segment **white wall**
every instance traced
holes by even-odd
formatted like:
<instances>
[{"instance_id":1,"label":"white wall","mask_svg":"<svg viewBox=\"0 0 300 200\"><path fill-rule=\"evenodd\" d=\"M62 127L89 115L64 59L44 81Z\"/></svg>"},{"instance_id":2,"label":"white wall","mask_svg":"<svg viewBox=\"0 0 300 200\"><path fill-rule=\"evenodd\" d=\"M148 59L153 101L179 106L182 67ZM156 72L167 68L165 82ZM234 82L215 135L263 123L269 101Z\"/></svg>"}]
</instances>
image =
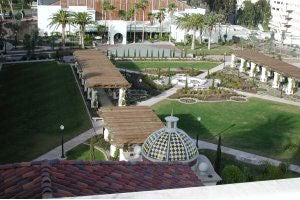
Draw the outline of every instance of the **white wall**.
<instances>
[{"instance_id":1,"label":"white wall","mask_svg":"<svg viewBox=\"0 0 300 200\"><path fill-rule=\"evenodd\" d=\"M48 34L48 35L52 32L61 32L61 27L56 28L54 25L51 29L49 26L48 26L50 22L50 19L54 13L58 12L61 8L61 6L56 6L38 5L38 25L39 31L41 35L45 33L46 31ZM87 6L71 6L66 10L73 12L88 12L91 16L94 21L95 19L95 10L89 9L88 10ZM76 32L79 29L76 27L67 25L66 31Z\"/></svg>"}]
</instances>

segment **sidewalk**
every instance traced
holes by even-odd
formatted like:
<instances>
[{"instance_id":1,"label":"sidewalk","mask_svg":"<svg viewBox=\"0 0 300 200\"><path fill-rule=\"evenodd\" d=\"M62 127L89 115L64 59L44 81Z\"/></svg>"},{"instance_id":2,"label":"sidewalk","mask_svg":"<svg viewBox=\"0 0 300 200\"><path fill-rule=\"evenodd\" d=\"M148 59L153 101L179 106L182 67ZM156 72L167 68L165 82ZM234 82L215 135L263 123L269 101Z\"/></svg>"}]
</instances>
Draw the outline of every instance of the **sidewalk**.
<instances>
[{"instance_id":1,"label":"sidewalk","mask_svg":"<svg viewBox=\"0 0 300 200\"><path fill-rule=\"evenodd\" d=\"M64 151L65 153L78 145L84 142L90 138L95 134L94 131L94 129L92 128L76 137L64 143ZM61 155L61 146L59 146L46 153L35 159L34 161L41 160L45 160L45 159L49 160L54 159L60 159Z\"/></svg>"},{"instance_id":2,"label":"sidewalk","mask_svg":"<svg viewBox=\"0 0 300 200\"><path fill-rule=\"evenodd\" d=\"M237 150L227 147L221 146L221 149L223 153L235 156L237 159L238 160L256 165L258 165L262 163L263 162L267 162L273 165L277 166L282 162L277 160L261 156L249 153L243 151ZM198 143L199 149L204 149L217 150L217 145L215 144L199 140L198 139ZM300 166L291 164L289 168L291 171L295 172L300 173ZM194 140L195 142L197 141L195 140Z\"/></svg>"}]
</instances>

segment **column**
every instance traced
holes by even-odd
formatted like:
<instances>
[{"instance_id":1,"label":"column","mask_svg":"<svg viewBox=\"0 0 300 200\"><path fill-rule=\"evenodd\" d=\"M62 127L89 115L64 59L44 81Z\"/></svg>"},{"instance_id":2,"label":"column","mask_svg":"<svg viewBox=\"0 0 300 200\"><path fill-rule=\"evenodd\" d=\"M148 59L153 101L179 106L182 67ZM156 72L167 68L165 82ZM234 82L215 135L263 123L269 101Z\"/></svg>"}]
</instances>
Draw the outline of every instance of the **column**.
<instances>
[{"instance_id":1,"label":"column","mask_svg":"<svg viewBox=\"0 0 300 200\"><path fill-rule=\"evenodd\" d=\"M106 128L104 128L104 134L103 132L104 136L104 140L108 142L110 142L109 139L109 130Z\"/></svg>"},{"instance_id":2,"label":"column","mask_svg":"<svg viewBox=\"0 0 300 200\"><path fill-rule=\"evenodd\" d=\"M246 61L245 59L241 58L240 67L239 68L239 72L244 72L244 65Z\"/></svg>"},{"instance_id":3,"label":"column","mask_svg":"<svg viewBox=\"0 0 300 200\"><path fill-rule=\"evenodd\" d=\"M81 81L82 86L84 86L85 82L85 80L86 79L82 78Z\"/></svg>"},{"instance_id":4,"label":"column","mask_svg":"<svg viewBox=\"0 0 300 200\"><path fill-rule=\"evenodd\" d=\"M262 82L267 82L267 69L264 67L262 67L262 70L260 80Z\"/></svg>"},{"instance_id":5,"label":"column","mask_svg":"<svg viewBox=\"0 0 300 200\"><path fill-rule=\"evenodd\" d=\"M274 77L272 87L275 88L279 88L279 84L280 82L279 77L280 79L280 74L276 72L274 72Z\"/></svg>"},{"instance_id":6,"label":"column","mask_svg":"<svg viewBox=\"0 0 300 200\"><path fill-rule=\"evenodd\" d=\"M87 99L91 100L91 88L87 88Z\"/></svg>"},{"instance_id":7,"label":"column","mask_svg":"<svg viewBox=\"0 0 300 200\"><path fill-rule=\"evenodd\" d=\"M91 97L92 95L91 100L91 108L98 108L98 104L97 91L94 89L92 89L91 92Z\"/></svg>"},{"instance_id":8,"label":"column","mask_svg":"<svg viewBox=\"0 0 300 200\"><path fill-rule=\"evenodd\" d=\"M293 78L288 78L288 84L286 88L286 94L290 95L294 93L293 88L294 82Z\"/></svg>"},{"instance_id":9,"label":"column","mask_svg":"<svg viewBox=\"0 0 300 200\"><path fill-rule=\"evenodd\" d=\"M110 147L110 156L113 157L114 157L115 152L117 149L117 147L115 145L111 144Z\"/></svg>"},{"instance_id":10,"label":"column","mask_svg":"<svg viewBox=\"0 0 300 200\"><path fill-rule=\"evenodd\" d=\"M236 57L233 53L231 56L231 68L234 68L235 66L235 57Z\"/></svg>"},{"instance_id":11,"label":"column","mask_svg":"<svg viewBox=\"0 0 300 200\"><path fill-rule=\"evenodd\" d=\"M125 100L126 89L124 88L120 88L119 91L119 95L118 106L126 106L126 98Z\"/></svg>"},{"instance_id":12,"label":"column","mask_svg":"<svg viewBox=\"0 0 300 200\"><path fill-rule=\"evenodd\" d=\"M251 62L250 67L250 71L249 76L251 77L255 77L256 76L255 72L256 64L253 62Z\"/></svg>"},{"instance_id":13,"label":"column","mask_svg":"<svg viewBox=\"0 0 300 200\"><path fill-rule=\"evenodd\" d=\"M87 92L88 89L85 83L84 85L84 92Z\"/></svg>"}]
</instances>

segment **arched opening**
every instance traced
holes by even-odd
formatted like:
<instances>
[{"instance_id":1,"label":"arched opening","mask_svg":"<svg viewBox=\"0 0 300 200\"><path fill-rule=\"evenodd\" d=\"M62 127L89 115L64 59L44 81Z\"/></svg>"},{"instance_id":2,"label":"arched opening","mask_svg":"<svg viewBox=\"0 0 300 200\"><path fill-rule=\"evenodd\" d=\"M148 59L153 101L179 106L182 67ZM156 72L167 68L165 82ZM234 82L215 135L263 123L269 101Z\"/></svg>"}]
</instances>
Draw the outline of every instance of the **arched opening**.
<instances>
[{"instance_id":1,"label":"arched opening","mask_svg":"<svg viewBox=\"0 0 300 200\"><path fill-rule=\"evenodd\" d=\"M123 39L123 35L120 33L116 33L114 36L114 44L121 43L122 43Z\"/></svg>"}]
</instances>

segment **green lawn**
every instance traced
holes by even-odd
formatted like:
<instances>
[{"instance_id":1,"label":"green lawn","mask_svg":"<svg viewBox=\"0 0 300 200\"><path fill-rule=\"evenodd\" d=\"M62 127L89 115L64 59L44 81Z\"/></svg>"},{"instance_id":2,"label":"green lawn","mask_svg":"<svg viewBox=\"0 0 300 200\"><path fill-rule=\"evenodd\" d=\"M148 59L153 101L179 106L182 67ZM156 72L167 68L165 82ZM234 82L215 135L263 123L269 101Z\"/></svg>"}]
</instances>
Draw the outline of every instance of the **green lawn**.
<instances>
[{"instance_id":1,"label":"green lawn","mask_svg":"<svg viewBox=\"0 0 300 200\"><path fill-rule=\"evenodd\" d=\"M177 45L176 48L183 50L183 49L187 50L187 53L194 53L198 55L202 55L204 53L206 55L224 55L224 53L228 54L229 55L232 50L229 45L221 45L223 46L217 45L212 45L210 50L208 50L207 45L208 44L200 46L201 45L196 45L195 50L191 50L191 45L187 45L185 46L181 45Z\"/></svg>"},{"instance_id":2,"label":"green lawn","mask_svg":"<svg viewBox=\"0 0 300 200\"><path fill-rule=\"evenodd\" d=\"M247 102L230 102L208 103L200 103L189 105L183 104L176 101L165 100L153 106L154 110L162 119L174 110L174 114L180 118L179 123L179 127L186 131L190 135L195 138L198 133L199 138L208 141L216 143L217 141L215 135L231 126L231 128L223 133L222 144L226 146L282 160L289 160L296 164L300 164L300 107L299 107L252 98ZM201 118L201 124L196 120L199 115ZM293 148L285 148L291 143Z\"/></svg>"},{"instance_id":3,"label":"green lawn","mask_svg":"<svg viewBox=\"0 0 300 200\"><path fill-rule=\"evenodd\" d=\"M116 64L118 68L122 68L124 69L140 71L147 68L156 68L154 69L161 68L187 68L192 68L202 70L207 70L212 68L215 67L221 63L215 62L204 62L194 61L190 62L182 61L117 61Z\"/></svg>"},{"instance_id":4,"label":"green lawn","mask_svg":"<svg viewBox=\"0 0 300 200\"><path fill-rule=\"evenodd\" d=\"M60 124L65 125L64 135L66 141L90 128L91 124L87 114L85 108L70 67L69 65L59 65L54 62L44 62L42 63L16 64L14 65L4 65L0 73L0 125L1 129L0 138L1 143L0 148L0 163L5 163L25 161L29 161L52 149L60 144L60 136L61 132L59 128Z\"/></svg>"},{"instance_id":5,"label":"green lawn","mask_svg":"<svg viewBox=\"0 0 300 200\"><path fill-rule=\"evenodd\" d=\"M66 154L68 160L90 160L90 148L89 146L84 144L81 144L76 147L68 151ZM101 152L95 149L95 160L106 160L104 154Z\"/></svg>"}]
</instances>

